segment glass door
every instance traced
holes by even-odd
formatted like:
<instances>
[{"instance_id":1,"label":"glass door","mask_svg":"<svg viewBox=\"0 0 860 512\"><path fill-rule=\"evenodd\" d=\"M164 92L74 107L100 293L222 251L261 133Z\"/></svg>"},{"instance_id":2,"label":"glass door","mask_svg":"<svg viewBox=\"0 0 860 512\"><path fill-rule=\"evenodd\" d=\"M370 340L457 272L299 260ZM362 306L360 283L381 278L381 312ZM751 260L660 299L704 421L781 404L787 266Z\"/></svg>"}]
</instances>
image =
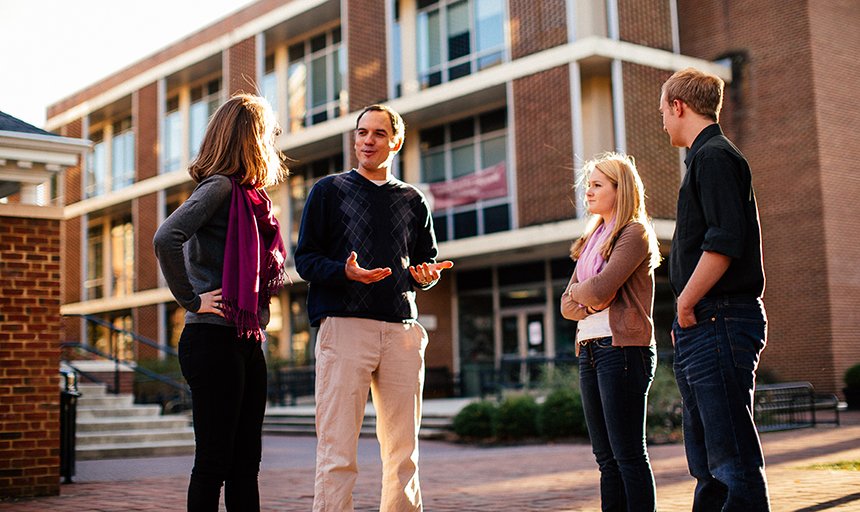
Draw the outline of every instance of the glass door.
<instances>
[{"instance_id":1,"label":"glass door","mask_svg":"<svg viewBox=\"0 0 860 512\"><path fill-rule=\"evenodd\" d=\"M499 365L500 377L503 383L509 385L521 385L535 380L539 377L540 369L546 361L546 350L547 342L546 337L545 312L543 308L537 309L528 308L514 311L508 310L503 312L500 318L500 352Z\"/></svg>"}]
</instances>

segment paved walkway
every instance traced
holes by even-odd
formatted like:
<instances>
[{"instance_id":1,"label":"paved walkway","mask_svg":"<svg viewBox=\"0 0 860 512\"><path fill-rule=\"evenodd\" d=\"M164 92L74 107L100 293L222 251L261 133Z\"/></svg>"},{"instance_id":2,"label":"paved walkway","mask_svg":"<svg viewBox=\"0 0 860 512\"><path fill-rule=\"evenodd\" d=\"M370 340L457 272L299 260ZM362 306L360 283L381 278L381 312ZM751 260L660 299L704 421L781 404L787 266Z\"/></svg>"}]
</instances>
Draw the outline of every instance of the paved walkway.
<instances>
[{"instance_id":1,"label":"paved walkway","mask_svg":"<svg viewBox=\"0 0 860 512\"><path fill-rule=\"evenodd\" d=\"M599 511L598 472L587 442L487 448L460 445L438 441L422 441L421 477L426 511ZM842 412L842 427L829 426L763 434L762 439L768 466L768 477L774 512L833 512L860 511L860 471L802 469L812 464L860 459L860 411ZM1 512L166 511L185 511L184 501L190 457L78 462L76 483L62 486L61 496L0 502ZM265 437L261 487L263 511L309 511L312 505L314 438ZM687 473L682 445L659 445L649 447L657 483L659 511L689 511L694 483ZM377 510L381 469L375 439L360 440L360 473L354 494L357 511Z\"/></svg>"}]
</instances>

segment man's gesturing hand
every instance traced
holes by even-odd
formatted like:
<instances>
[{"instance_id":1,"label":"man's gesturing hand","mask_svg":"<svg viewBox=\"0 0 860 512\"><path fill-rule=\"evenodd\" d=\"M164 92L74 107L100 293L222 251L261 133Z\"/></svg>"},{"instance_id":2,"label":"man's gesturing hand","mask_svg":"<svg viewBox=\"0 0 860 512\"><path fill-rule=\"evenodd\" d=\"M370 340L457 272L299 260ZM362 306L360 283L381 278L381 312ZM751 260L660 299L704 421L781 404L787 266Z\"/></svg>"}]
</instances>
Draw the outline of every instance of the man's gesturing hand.
<instances>
[{"instance_id":1,"label":"man's gesturing hand","mask_svg":"<svg viewBox=\"0 0 860 512\"><path fill-rule=\"evenodd\" d=\"M352 251L346 263L345 268L346 277L351 280L361 282L365 284L369 284L379 281L392 274L391 268L379 268L370 270L361 268L357 263L357 253Z\"/></svg>"},{"instance_id":2,"label":"man's gesturing hand","mask_svg":"<svg viewBox=\"0 0 860 512\"><path fill-rule=\"evenodd\" d=\"M412 276L419 284L427 284L439 279L441 270L453 267L453 261L444 261L442 262L430 264L425 263L414 266L410 266L409 269Z\"/></svg>"}]
</instances>

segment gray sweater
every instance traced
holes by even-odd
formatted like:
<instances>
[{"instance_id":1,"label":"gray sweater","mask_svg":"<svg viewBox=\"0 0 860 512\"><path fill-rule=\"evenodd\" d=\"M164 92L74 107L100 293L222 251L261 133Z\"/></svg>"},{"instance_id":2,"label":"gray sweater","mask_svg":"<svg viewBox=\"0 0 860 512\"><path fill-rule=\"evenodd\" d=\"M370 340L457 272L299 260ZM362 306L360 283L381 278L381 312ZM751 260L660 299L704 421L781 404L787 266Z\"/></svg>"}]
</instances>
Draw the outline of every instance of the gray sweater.
<instances>
[{"instance_id":1,"label":"gray sweater","mask_svg":"<svg viewBox=\"0 0 860 512\"><path fill-rule=\"evenodd\" d=\"M185 323L208 323L229 326L235 325L214 313L196 314L201 305L200 294L221 288L229 214L233 184L231 178L221 175L214 175L202 181L187 200L165 220L156 233L153 241L162 272L175 299L186 310ZM268 308L260 313L261 328L266 326L269 319Z\"/></svg>"}]
</instances>

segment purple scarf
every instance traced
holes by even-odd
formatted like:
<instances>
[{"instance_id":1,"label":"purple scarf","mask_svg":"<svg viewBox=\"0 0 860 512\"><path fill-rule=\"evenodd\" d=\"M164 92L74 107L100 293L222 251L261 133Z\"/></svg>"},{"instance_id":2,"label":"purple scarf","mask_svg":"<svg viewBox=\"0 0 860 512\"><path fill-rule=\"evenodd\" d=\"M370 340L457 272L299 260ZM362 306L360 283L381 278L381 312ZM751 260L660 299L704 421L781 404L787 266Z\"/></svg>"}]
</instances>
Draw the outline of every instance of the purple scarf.
<instances>
[{"instance_id":1,"label":"purple scarf","mask_svg":"<svg viewBox=\"0 0 860 512\"><path fill-rule=\"evenodd\" d=\"M601 248L612 232L616 220L613 218L608 225L604 222L597 227L588 240L585 247L582 251L576 266L576 273L578 282L582 282L592 277L596 276L605 265L605 259L603 258Z\"/></svg>"},{"instance_id":2,"label":"purple scarf","mask_svg":"<svg viewBox=\"0 0 860 512\"><path fill-rule=\"evenodd\" d=\"M238 336L249 338L253 336L259 341L263 341L263 333L260 327L259 311L269 305L271 297L283 288L288 277L284 265L286 252L280 233L279 223L272 213L272 203L265 190L239 184L234 177L224 261L222 292L222 306L225 319L236 324Z\"/></svg>"}]
</instances>

